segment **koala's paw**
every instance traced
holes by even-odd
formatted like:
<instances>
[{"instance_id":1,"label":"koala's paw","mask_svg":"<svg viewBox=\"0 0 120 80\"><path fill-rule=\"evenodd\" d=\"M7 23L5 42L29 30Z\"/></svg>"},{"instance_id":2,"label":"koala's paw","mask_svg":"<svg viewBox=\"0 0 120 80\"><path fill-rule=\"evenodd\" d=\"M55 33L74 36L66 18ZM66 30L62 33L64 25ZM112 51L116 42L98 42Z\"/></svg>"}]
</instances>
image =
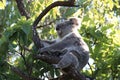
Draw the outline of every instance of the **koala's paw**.
<instances>
[{"instance_id":1,"label":"koala's paw","mask_svg":"<svg viewBox=\"0 0 120 80\"><path fill-rule=\"evenodd\" d=\"M57 69L59 68L57 64L52 64L53 67Z\"/></svg>"}]
</instances>

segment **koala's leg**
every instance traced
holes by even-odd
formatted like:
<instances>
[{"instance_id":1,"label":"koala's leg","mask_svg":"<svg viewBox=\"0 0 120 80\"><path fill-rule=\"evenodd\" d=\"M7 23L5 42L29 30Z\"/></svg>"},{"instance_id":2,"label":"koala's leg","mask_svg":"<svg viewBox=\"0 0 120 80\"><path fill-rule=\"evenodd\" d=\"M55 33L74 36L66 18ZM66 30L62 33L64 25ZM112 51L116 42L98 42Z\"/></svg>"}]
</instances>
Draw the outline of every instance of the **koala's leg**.
<instances>
[{"instance_id":1,"label":"koala's leg","mask_svg":"<svg viewBox=\"0 0 120 80\"><path fill-rule=\"evenodd\" d=\"M61 60L56 64L53 64L54 67L60 69L66 68L67 67L71 65L76 66L78 62L78 60L76 56L71 52L67 52L67 53L63 55Z\"/></svg>"},{"instance_id":2,"label":"koala's leg","mask_svg":"<svg viewBox=\"0 0 120 80\"><path fill-rule=\"evenodd\" d=\"M51 41L45 40L41 40L41 42L44 48L45 47L50 46L50 45L55 43L57 41L55 40Z\"/></svg>"}]
</instances>

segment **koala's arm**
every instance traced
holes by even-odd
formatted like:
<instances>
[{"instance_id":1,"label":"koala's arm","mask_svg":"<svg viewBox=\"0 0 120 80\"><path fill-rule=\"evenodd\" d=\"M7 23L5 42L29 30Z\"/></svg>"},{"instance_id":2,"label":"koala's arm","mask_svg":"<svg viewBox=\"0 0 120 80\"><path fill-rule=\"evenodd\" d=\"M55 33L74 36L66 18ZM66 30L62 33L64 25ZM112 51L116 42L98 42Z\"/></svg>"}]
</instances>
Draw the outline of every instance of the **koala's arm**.
<instances>
[{"instance_id":1,"label":"koala's arm","mask_svg":"<svg viewBox=\"0 0 120 80\"><path fill-rule=\"evenodd\" d=\"M44 47L49 46L52 44L53 44L57 41L55 40L51 41L47 40L41 40L42 43Z\"/></svg>"},{"instance_id":2,"label":"koala's arm","mask_svg":"<svg viewBox=\"0 0 120 80\"><path fill-rule=\"evenodd\" d=\"M39 51L40 53L47 52L56 52L63 51L67 48L66 47L71 45L72 43L71 42L73 41L69 40L62 40L62 41L54 43L46 47L41 48Z\"/></svg>"}]
</instances>

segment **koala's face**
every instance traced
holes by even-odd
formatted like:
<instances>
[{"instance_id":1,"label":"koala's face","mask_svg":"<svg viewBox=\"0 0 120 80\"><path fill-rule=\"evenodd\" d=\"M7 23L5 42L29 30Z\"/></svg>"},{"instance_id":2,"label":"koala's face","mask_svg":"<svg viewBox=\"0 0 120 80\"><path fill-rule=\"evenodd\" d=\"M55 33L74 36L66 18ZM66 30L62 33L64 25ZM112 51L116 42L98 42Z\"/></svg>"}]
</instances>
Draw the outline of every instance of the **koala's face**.
<instances>
[{"instance_id":1,"label":"koala's face","mask_svg":"<svg viewBox=\"0 0 120 80\"><path fill-rule=\"evenodd\" d=\"M56 29L57 33L60 38L64 37L66 35L71 32L72 28L70 25L71 25L69 21L67 20L63 22L62 22L58 24L57 23Z\"/></svg>"},{"instance_id":2,"label":"koala's face","mask_svg":"<svg viewBox=\"0 0 120 80\"><path fill-rule=\"evenodd\" d=\"M77 29L77 26L79 26L79 22L77 18L70 18L69 20L65 20L65 21L58 24L57 23L56 29L57 33L60 38L62 38L66 35L72 32L73 32L74 29Z\"/></svg>"}]
</instances>

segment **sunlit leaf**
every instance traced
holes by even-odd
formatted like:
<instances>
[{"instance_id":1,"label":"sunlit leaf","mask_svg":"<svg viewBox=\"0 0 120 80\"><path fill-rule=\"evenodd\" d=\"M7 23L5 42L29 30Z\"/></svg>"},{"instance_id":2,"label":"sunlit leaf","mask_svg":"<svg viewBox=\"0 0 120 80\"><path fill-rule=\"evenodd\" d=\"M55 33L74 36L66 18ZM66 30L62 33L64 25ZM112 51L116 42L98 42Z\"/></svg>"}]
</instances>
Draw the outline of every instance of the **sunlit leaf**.
<instances>
[{"instance_id":1,"label":"sunlit leaf","mask_svg":"<svg viewBox=\"0 0 120 80\"><path fill-rule=\"evenodd\" d=\"M0 9L5 9L6 4L6 0L2 0L1 2L0 0Z\"/></svg>"}]
</instances>

